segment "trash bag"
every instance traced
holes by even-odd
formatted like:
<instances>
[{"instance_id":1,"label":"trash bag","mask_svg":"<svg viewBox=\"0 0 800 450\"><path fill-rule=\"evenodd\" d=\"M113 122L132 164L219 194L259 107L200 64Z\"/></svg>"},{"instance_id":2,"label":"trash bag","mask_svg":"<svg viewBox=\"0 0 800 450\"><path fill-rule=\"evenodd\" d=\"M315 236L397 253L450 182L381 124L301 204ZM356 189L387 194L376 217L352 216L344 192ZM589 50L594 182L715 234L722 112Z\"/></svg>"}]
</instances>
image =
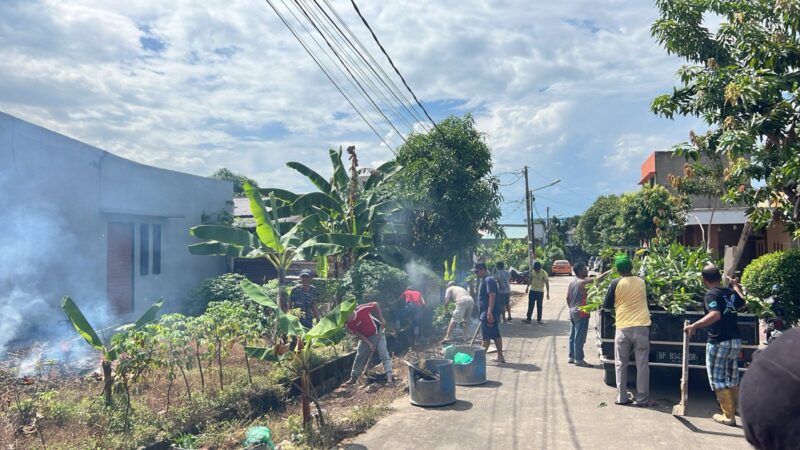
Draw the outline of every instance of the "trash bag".
<instances>
[{"instance_id":1,"label":"trash bag","mask_svg":"<svg viewBox=\"0 0 800 450\"><path fill-rule=\"evenodd\" d=\"M265 426L256 426L248 429L243 444L244 448L253 447L262 445L266 445L266 448L274 450L275 447L271 440L271 430Z\"/></svg>"},{"instance_id":2,"label":"trash bag","mask_svg":"<svg viewBox=\"0 0 800 450\"><path fill-rule=\"evenodd\" d=\"M461 352L457 352L454 356L453 358L453 362L454 364L465 365L469 364L473 361L473 357L466 353Z\"/></svg>"}]
</instances>

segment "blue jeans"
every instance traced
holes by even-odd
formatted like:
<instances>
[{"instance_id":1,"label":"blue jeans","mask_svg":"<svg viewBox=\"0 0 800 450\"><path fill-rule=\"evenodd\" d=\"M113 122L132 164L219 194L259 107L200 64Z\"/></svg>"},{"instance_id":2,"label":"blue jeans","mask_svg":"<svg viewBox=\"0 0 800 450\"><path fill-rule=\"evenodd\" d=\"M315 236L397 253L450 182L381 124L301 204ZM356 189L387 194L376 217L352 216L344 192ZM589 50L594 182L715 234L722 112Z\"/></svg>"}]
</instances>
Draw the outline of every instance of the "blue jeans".
<instances>
[{"instance_id":1,"label":"blue jeans","mask_svg":"<svg viewBox=\"0 0 800 450\"><path fill-rule=\"evenodd\" d=\"M589 317L581 318L570 318L571 324L569 342L569 360L584 361L584 346L587 335L589 321Z\"/></svg>"}]
</instances>

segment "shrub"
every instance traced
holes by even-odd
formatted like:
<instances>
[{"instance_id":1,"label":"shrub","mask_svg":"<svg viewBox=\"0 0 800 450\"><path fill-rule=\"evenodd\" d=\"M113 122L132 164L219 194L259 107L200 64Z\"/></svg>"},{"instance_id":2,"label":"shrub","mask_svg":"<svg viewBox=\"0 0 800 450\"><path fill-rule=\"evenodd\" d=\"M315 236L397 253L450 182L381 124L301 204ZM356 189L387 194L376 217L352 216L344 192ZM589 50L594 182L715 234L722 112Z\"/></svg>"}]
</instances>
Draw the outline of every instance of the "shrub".
<instances>
[{"instance_id":1,"label":"shrub","mask_svg":"<svg viewBox=\"0 0 800 450\"><path fill-rule=\"evenodd\" d=\"M186 303L187 314L195 316L205 312L209 303L213 302L232 301L249 302L249 299L241 288L239 283L247 277L240 274L231 273L227 273L217 277L206 279L201 286L194 290L188 297Z\"/></svg>"},{"instance_id":2,"label":"shrub","mask_svg":"<svg viewBox=\"0 0 800 450\"><path fill-rule=\"evenodd\" d=\"M355 264L346 274L341 282L340 288L345 297L354 297L359 304L369 301L378 301L387 320L400 318L400 310L404 305L400 302L395 301L409 284L408 274L404 271L380 262L367 260L362 260Z\"/></svg>"},{"instance_id":3,"label":"shrub","mask_svg":"<svg viewBox=\"0 0 800 450\"><path fill-rule=\"evenodd\" d=\"M762 299L769 297L772 293L773 285L778 284L782 287L778 293L781 302L782 316L788 323L795 324L800 322L800 270L800 248L788 251L765 254L751 262L745 269L742 279L742 284L746 289L749 295L753 295Z\"/></svg>"}]
</instances>

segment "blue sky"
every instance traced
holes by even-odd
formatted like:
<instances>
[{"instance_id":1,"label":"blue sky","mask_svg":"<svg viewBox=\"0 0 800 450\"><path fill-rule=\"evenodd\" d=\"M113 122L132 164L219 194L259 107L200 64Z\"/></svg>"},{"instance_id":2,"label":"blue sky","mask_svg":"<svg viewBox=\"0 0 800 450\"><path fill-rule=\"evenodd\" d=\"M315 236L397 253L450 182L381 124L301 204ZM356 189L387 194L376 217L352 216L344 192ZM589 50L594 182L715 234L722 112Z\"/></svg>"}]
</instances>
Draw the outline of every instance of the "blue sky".
<instances>
[{"instance_id":1,"label":"blue sky","mask_svg":"<svg viewBox=\"0 0 800 450\"><path fill-rule=\"evenodd\" d=\"M224 166L257 179L262 186L278 186L299 191L310 189L302 177L284 166L287 161L301 161L327 174L328 148L355 144L364 167L390 159L391 153L361 121L263 1L243 0L109 2L98 0L0 1L0 109L139 162L204 175ZM599 195L636 190L640 165L651 151L667 149L703 125L692 119L668 121L648 112L653 97L671 91L680 62L655 44L648 31L657 13L651 1L613 0L556 2L497 0L397 1L360 3L363 12L414 90L437 120L452 114L472 113L494 152L495 171L504 185L504 222L520 223L524 216L522 184L515 173L530 165L532 189L560 178L561 184L537 192L537 212L561 216L580 213ZM334 7L365 44L372 42L347 0L331 0ZM384 128L380 134L394 146L401 142L399 135Z\"/></svg>"}]
</instances>

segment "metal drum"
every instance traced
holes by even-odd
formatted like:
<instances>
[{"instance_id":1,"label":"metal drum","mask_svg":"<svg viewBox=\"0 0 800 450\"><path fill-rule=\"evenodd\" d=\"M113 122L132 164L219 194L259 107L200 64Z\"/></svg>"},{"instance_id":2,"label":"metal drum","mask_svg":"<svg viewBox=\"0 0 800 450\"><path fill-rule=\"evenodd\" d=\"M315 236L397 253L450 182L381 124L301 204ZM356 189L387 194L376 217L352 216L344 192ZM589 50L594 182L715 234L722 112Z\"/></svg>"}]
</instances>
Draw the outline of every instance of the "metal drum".
<instances>
[{"instance_id":1,"label":"metal drum","mask_svg":"<svg viewBox=\"0 0 800 450\"><path fill-rule=\"evenodd\" d=\"M468 364L453 364L453 368L455 375L455 381L457 385L465 386L485 384L487 380L486 369L486 350L480 346L458 345L451 345L444 348L444 357L449 360L453 360L455 354L461 352L469 355L474 359Z\"/></svg>"},{"instance_id":2,"label":"metal drum","mask_svg":"<svg viewBox=\"0 0 800 450\"><path fill-rule=\"evenodd\" d=\"M429 359L423 361L420 366L423 369L439 375L439 379L433 380L419 378L419 372L413 367L408 367L408 378L410 402L414 405L428 407L449 405L456 402L455 392L456 388L455 376L453 368L453 361L445 359Z\"/></svg>"}]
</instances>

